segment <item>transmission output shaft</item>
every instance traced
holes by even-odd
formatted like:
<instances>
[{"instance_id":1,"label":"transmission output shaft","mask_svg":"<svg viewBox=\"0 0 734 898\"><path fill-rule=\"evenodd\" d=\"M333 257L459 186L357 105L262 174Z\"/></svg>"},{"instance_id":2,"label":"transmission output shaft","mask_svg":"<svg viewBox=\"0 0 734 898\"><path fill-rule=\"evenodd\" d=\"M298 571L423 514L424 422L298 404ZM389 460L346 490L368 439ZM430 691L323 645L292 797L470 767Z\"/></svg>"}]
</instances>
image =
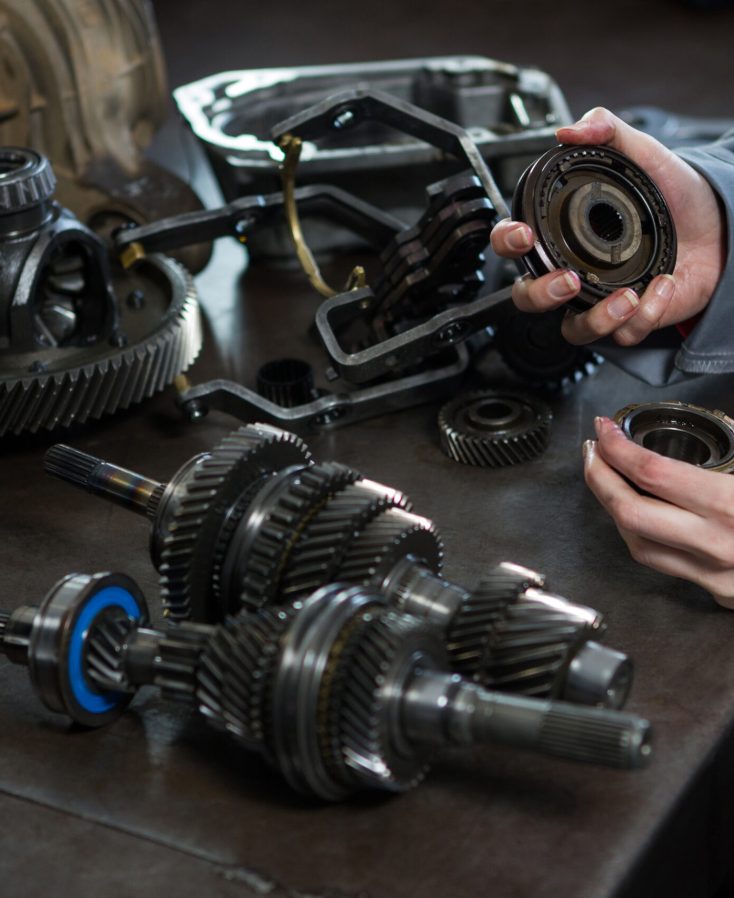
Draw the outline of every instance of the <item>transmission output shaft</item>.
<instances>
[{"instance_id":1,"label":"transmission output shaft","mask_svg":"<svg viewBox=\"0 0 734 898\"><path fill-rule=\"evenodd\" d=\"M48 707L88 726L102 726L118 716L140 685L157 685L164 695L194 703L209 722L266 756L296 789L332 801L363 788L405 791L423 779L432 751L438 746L495 743L618 768L642 767L650 755L650 724L632 715L491 692L448 671L444 646L433 628L390 608L385 597L362 587L325 586L302 601L280 608L243 613L220 626L186 623L161 629L148 628L145 601L134 582L118 574L74 575L57 583L39 607L25 606L4 615L0 648L13 662L27 665L39 696Z\"/></svg>"}]
</instances>

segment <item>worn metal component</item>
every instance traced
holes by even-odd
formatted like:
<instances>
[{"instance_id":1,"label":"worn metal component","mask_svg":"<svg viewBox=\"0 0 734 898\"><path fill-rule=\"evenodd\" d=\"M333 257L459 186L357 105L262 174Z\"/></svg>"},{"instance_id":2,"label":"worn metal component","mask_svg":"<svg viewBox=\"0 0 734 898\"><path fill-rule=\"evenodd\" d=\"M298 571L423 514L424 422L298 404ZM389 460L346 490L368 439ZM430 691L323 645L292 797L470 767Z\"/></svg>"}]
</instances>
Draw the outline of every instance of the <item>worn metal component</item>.
<instances>
[{"instance_id":1,"label":"worn metal component","mask_svg":"<svg viewBox=\"0 0 734 898\"><path fill-rule=\"evenodd\" d=\"M30 432L83 422L129 406L162 389L193 362L201 346L202 336L198 306L191 276L173 260L153 255L134 272L126 273L109 267L106 249L98 237L53 199L54 177L47 159L30 149L0 147L0 248L4 260L0 276L0 434Z\"/></svg>"},{"instance_id":2,"label":"worn metal component","mask_svg":"<svg viewBox=\"0 0 734 898\"><path fill-rule=\"evenodd\" d=\"M552 415L550 408L537 398L515 392L483 390L472 392L448 402L439 412L438 422L442 449L447 456L458 462L485 467L500 467L519 463L533 459L542 453L548 445Z\"/></svg>"},{"instance_id":3,"label":"worn metal component","mask_svg":"<svg viewBox=\"0 0 734 898\"><path fill-rule=\"evenodd\" d=\"M87 0L82 6L75 0L1 0L0 7L0 58L4 72L0 88L0 144L32 147L52 160L58 179L57 198L95 231L107 236L117 226L129 222L140 223L201 207L189 185L144 157L143 151L166 116L167 93L163 58L151 5L147 0ZM182 258L191 270L199 270L208 259L209 247L193 247Z\"/></svg>"},{"instance_id":4,"label":"worn metal component","mask_svg":"<svg viewBox=\"0 0 734 898\"><path fill-rule=\"evenodd\" d=\"M384 92L445 118L468 131L484 158L491 161L503 192L509 196L523 169L539 154L554 144L554 129L573 120L560 89L548 75L536 69L517 67L479 56L455 56L353 64L235 71L216 74L174 90L174 99L186 120L208 151L225 195L230 198L242 193L275 189L281 153L270 139L269 129L277 122L336 93L357 86ZM363 184L369 184L370 198L389 209L412 207L414 184L445 176L446 164L442 151L414 136L371 124L360 132L352 129L355 120L347 108L333 117L340 140L321 143L305 142L301 158L299 177L307 184L324 176L359 194ZM329 233L321 235L319 248L334 245Z\"/></svg>"},{"instance_id":5,"label":"worn metal component","mask_svg":"<svg viewBox=\"0 0 734 898\"><path fill-rule=\"evenodd\" d=\"M166 486L63 445L49 449L45 470L73 484L152 518L151 555L160 572L164 607L170 618L216 622L241 609L278 608L329 582L375 587L396 608L423 619L438 632L449 653L452 667L487 686L501 679L503 688L603 705L626 699L628 689L612 688L616 670L629 665L625 655L589 642L602 633L600 614L543 591L543 576L506 562L491 572L478 589L471 591L440 577L444 545L433 522L415 513L406 495L368 479L352 468L335 462L312 463L307 447L293 435L262 424L237 430L210 452L189 460Z\"/></svg>"},{"instance_id":6,"label":"worn metal component","mask_svg":"<svg viewBox=\"0 0 734 898\"><path fill-rule=\"evenodd\" d=\"M734 472L734 419L719 410L712 410L679 401L663 401L628 405L615 413L614 419L627 437L636 443L659 454L710 470L728 473Z\"/></svg>"},{"instance_id":7,"label":"worn metal component","mask_svg":"<svg viewBox=\"0 0 734 898\"><path fill-rule=\"evenodd\" d=\"M533 249L521 259L527 270L534 278L559 268L573 268L581 278L581 292L568 304L579 311L585 310L617 289L630 287L640 294L655 276L672 272L675 266L677 241L673 220L664 198L651 178L638 166L620 152L604 146L559 146L546 153L528 168L518 183L513 199L512 215L514 219L527 222L533 229L536 239Z\"/></svg>"},{"instance_id":8,"label":"worn metal component","mask_svg":"<svg viewBox=\"0 0 734 898\"><path fill-rule=\"evenodd\" d=\"M38 695L48 707L86 726L99 726L117 717L140 685L158 686L164 696L195 703L208 722L229 732L248 748L264 754L296 790L326 800L338 800L362 788L406 792L422 779L434 750L440 746L494 743L617 768L636 768L646 765L651 753L649 722L631 715L490 692L448 671L444 647L435 629L389 608L385 597L366 588L329 585L283 609L240 614L219 627L189 624L155 630L145 626L145 602L134 583L119 575L73 576L58 584L40 608L25 607L3 615L6 625L0 636L0 648L11 660L28 666Z\"/></svg>"},{"instance_id":9,"label":"worn metal component","mask_svg":"<svg viewBox=\"0 0 734 898\"><path fill-rule=\"evenodd\" d=\"M298 432L316 432L339 428L360 420L434 401L438 398L454 394L462 382L469 365L469 356L465 347L458 346L447 351L446 358L435 366L391 380L359 388L347 384L337 392L327 392L302 404L293 405L277 403L253 390L229 380L219 379L194 385L184 384L177 397L177 401L183 412L191 420L197 420L212 410L224 412L246 422L255 418L283 426Z\"/></svg>"}]
</instances>

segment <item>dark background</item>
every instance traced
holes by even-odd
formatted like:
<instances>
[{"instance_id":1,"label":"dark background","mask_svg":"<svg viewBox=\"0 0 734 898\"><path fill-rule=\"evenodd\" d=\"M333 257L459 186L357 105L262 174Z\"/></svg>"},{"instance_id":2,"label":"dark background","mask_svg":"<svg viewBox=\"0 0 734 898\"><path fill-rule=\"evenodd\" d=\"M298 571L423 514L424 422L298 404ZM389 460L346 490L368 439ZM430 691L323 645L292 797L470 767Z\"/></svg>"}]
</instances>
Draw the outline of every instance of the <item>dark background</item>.
<instances>
[{"instance_id":1,"label":"dark background","mask_svg":"<svg viewBox=\"0 0 734 898\"><path fill-rule=\"evenodd\" d=\"M637 678L629 710L651 718L657 730L656 757L648 770L637 774L606 772L494 749L447 753L421 787L401 798L367 797L329 808L298 800L268 768L211 731L186 710L142 693L120 721L102 732L82 733L38 705L24 671L0 659L0 896L40 896L258 896L273 898L481 898L708 898L726 887L734 836L734 614L722 611L699 589L636 566L581 481L579 449L595 414L608 414L631 401L673 397L734 411L730 378L701 379L674 390L654 390L606 365L565 400L556 401L552 444L545 456L529 465L493 472L453 465L439 450L432 405L359 424L309 441L318 460L338 459L410 494L418 512L436 520L447 545L446 575L470 586L487 566L505 557L544 570L556 590L607 614L610 644L630 652L637 664ZM663 0L615 3L463 2L368 5L160 0L155 3L172 86L224 69L476 53L544 69L556 78L576 114L593 105L657 104L683 114L732 115L734 12L697 13ZM0 563L6 606L37 602L55 579L72 570L123 569L138 579L157 609L157 578L147 557L147 523L41 476L46 439L6 441L0 469ZM258 363L287 350L300 355L315 302L298 273L253 268L238 289L242 260L238 247L223 244L198 284L213 335L191 375L194 382L233 373L251 382ZM74 445L161 479L191 455L216 443L236 422L216 415L197 426L184 425L169 394L66 436ZM176 157L177 146L163 142L158 155Z\"/></svg>"}]
</instances>

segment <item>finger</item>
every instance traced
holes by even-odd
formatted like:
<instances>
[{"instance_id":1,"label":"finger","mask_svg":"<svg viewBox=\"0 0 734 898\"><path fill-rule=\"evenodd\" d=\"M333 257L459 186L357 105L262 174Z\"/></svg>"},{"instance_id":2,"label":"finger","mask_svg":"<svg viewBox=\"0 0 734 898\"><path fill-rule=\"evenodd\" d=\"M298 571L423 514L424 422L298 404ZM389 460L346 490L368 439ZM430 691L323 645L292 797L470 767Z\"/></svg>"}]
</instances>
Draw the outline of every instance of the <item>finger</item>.
<instances>
[{"instance_id":1,"label":"finger","mask_svg":"<svg viewBox=\"0 0 734 898\"><path fill-rule=\"evenodd\" d=\"M534 241L533 231L529 226L521 222L516 222L509 219L503 219L491 231L490 240L493 251L500 256L510 258L516 258L522 256L532 248Z\"/></svg>"},{"instance_id":2,"label":"finger","mask_svg":"<svg viewBox=\"0 0 734 898\"><path fill-rule=\"evenodd\" d=\"M584 475L587 484L600 503L610 515L620 530L676 549L691 552L697 555L705 554L709 545L710 527L705 519L686 510L654 498L643 496L631 487L600 455L596 448L587 444L585 451Z\"/></svg>"},{"instance_id":3,"label":"finger","mask_svg":"<svg viewBox=\"0 0 734 898\"><path fill-rule=\"evenodd\" d=\"M571 270L558 270L535 279L526 277L519 280L513 285L512 296L515 305L523 311L532 312L543 312L559 307L575 296L580 291L580 280L577 274Z\"/></svg>"},{"instance_id":4,"label":"finger","mask_svg":"<svg viewBox=\"0 0 734 898\"><path fill-rule=\"evenodd\" d=\"M724 571L713 571L697 557L689 553L660 544L620 530L620 534L624 540L634 560L661 573L693 582L710 592L717 603L730 609L734 608L734 571L730 568Z\"/></svg>"},{"instance_id":5,"label":"finger","mask_svg":"<svg viewBox=\"0 0 734 898\"><path fill-rule=\"evenodd\" d=\"M598 451L604 461L622 475L646 492L703 517L730 520L734 506L734 480L730 475L706 470L685 462L670 458L642 447L626 437L618 426L608 418L599 418L594 421L599 436Z\"/></svg>"},{"instance_id":6,"label":"finger","mask_svg":"<svg viewBox=\"0 0 734 898\"><path fill-rule=\"evenodd\" d=\"M556 136L560 143L578 145L601 144L607 145L629 156L655 179L659 170L670 165L671 153L660 142L648 135L635 129L604 107L597 107L590 110L575 124L559 128L556 132Z\"/></svg>"},{"instance_id":7,"label":"finger","mask_svg":"<svg viewBox=\"0 0 734 898\"><path fill-rule=\"evenodd\" d=\"M612 294L586 312L580 314L568 313L562 324L562 334L568 342L577 345L584 345L613 333L638 313L640 301L636 293L628 287Z\"/></svg>"},{"instance_id":8,"label":"finger","mask_svg":"<svg viewBox=\"0 0 734 898\"><path fill-rule=\"evenodd\" d=\"M664 274L654 279L640 298L640 306L636 314L614 332L614 340L621 345L626 346L636 345L661 326L670 307L676 290L676 282L672 275Z\"/></svg>"}]
</instances>

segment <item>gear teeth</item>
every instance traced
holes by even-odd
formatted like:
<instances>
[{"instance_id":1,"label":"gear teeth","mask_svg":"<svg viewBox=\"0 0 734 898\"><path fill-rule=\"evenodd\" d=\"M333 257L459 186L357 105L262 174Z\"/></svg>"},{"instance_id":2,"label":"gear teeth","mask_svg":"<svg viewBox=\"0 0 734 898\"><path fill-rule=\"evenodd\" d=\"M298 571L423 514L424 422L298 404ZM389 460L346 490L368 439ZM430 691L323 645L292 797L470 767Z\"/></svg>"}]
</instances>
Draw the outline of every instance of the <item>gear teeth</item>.
<instances>
[{"instance_id":1,"label":"gear teeth","mask_svg":"<svg viewBox=\"0 0 734 898\"><path fill-rule=\"evenodd\" d=\"M264 476L289 465L309 465L311 457L306 445L295 435L268 425L247 425L227 436L197 467L184 489L177 509L163 538L160 570L162 604L172 620L186 620L194 613L197 619L215 620L224 616L224 610L213 605L217 600L222 601L221 582L211 580L218 570L215 550L227 513L236 506L243 494Z\"/></svg>"},{"instance_id":2,"label":"gear teeth","mask_svg":"<svg viewBox=\"0 0 734 898\"><path fill-rule=\"evenodd\" d=\"M544 452L549 442L552 414L548 406L536 399L518 393L485 391L476 391L451 401L441 408L438 418L441 448L448 457L463 464L493 468L509 466L532 460ZM497 415L482 414L482 408L498 408ZM515 421L507 418L514 412Z\"/></svg>"},{"instance_id":3,"label":"gear teeth","mask_svg":"<svg viewBox=\"0 0 734 898\"><path fill-rule=\"evenodd\" d=\"M192 701L196 690L196 674L201 653L205 648L212 632L209 626L186 622L168 628L163 634L159 642L154 675L151 682L160 689L164 698L181 701Z\"/></svg>"},{"instance_id":4,"label":"gear teeth","mask_svg":"<svg viewBox=\"0 0 734 898\"><path fill-rule=\"evenodd\" d=\"M98 689L125 692L132 692L124 667L123 648L130 633L138 625L121 609L114 609L105 613L93 626L85 645L85 660L84 667L85 673Z\"/></svg>"},{"instance_id":5,"label":"gear teeth","mask_svg":"<svg viewBox=\"0 0 734 898\"><path fill-rule=\"evenodd\" d=\"M196 291L190 274L179 264L162 256L151 256L151 260L173 284L174 299L156 332L141 341L110 353L107 358L63 372L30 374L20 379L0 380L0 436L66 427L110 414L146 399L164 388L191 365L199 353L203 337Z\"/></svg>"},{"instance_id":6,"label":"gear teeth","mask_svg":"<svg viewBox=\"0 0 734 898\"><path fill-rule=\"evenodd\" d=\"M300 540L306 527L313 518L329 501L333 495L361 477L357 471L342 464L329 462L304 469L282 484L253 540L240 574L240 604L252 610L276 599L284 573L288 569L291 553Z\"/></svg>"},{"instance_id":7,"label":"gear teeth","mask_svg":"<svg viewBox=\"0 0 734 898\"><path fill-rule=\"evenodd\" d=\"M496 636L495 629L505 618L509 607L529 588L544 588L545 576L512 563L501 563L488 576L481 580L474 592L470 593L455 615L447 631L447 646L453 670L467 677L473 677L478 671L483 659Z\"/></svg>"},{"instance_id":8,"label":"gear teeth","mask_svg":"<svg viewBox=\"0 0 734 898\"><path fill-rule=\"evenodd\" d=\"M200 710L217 727L229 732L252 749L267 752L270 715L269 702L282 636L291 623L296 610L291 607L283 609L266 608L254 613L242 612L218 628L201 657L197 677L197 698Z\"/></svg>"},{"instance_id":9,"label":"gear teeth","mask_svg":"<svg viewBox=\"0 0 734 898\"><path fill-rule=\"evenodd\" d=\"M443 555L443 543L433 523L429 519L392 507L370 522L350 545L340 566L337 577L342 582L364 584L387 575L397 562L410 555L434 573L440 571Z\"/></svg>"},{"instance_id":10,"label":"gear teeth","mask_svg":"<svg viewBox=\"0 0 734 898\"><path fill-rule=\"evenodd\" d=\"M525 592L513 603L507 606L504 619L498 620L492 627L492 639L486 643L486 650L476 669L476 679L487 688L515 692L536 697L553 697L561 686L564 673L575 649L591 634L588 619L574 616L561 606L534 598Z\"/></svg>"},{"instance_id":11,"label":"gear teeth","mask_svg":"<svg viewBox=\"0 0 734 898\"><path fill-rule=\"evenodd\" d=\"M417 628L414 618L388 611L371 618L355 635L339 684L340 697L335 703L333 710L338 756L330 758L330 766L340 770L341 778L373 786L377 780L381 787L393 791L407 791L419 783L427 772L427 764L418 763L411 766L410 774L401 774L391 767L390 760L384 749L384 703L386 699L382 692L382 687L391 668L404 652L404 645Z\"/></svg>"},{"instance_id":12,"label":"gear teeth","mask_svg":"<svg viewBox=\"0 0 734 898\"><path fill-rule=\"evenodd\" d=\"M290 598L313 590L324 584L335 581L345 553L351 543L370 521L389 508L395 507L410 511L413 506L404 494L370 480L360 479L336 492L311 520L293 549L281 583L281 596Z\"/></svg>"}]
</instances>

